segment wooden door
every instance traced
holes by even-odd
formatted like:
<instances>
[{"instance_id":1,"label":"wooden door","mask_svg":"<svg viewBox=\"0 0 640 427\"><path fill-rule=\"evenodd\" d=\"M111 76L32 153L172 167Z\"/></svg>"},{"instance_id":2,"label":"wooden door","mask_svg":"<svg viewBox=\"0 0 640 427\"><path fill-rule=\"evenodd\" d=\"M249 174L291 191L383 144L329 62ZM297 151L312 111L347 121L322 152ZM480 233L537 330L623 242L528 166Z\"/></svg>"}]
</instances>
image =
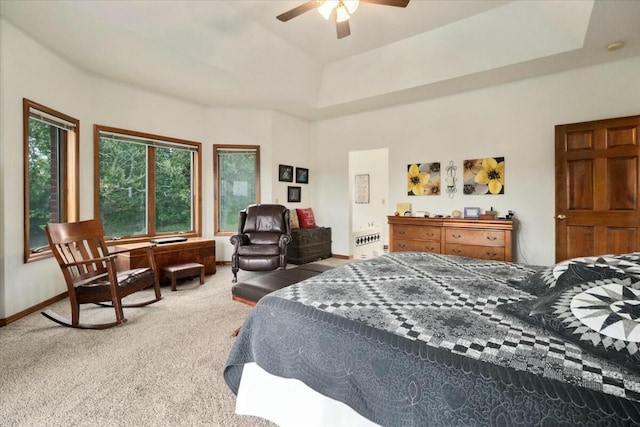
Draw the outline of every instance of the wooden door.
<instances>
[{"instance_id":1,"label":"wooden door","mask_svg":"<svg viewBox=\"0 0 640 427\"><path fill-rule=\"evenodd\" d=\"M627 117L555 126L556 209L556 261L583 256L640 251L640 207L639 202L640 174L639 161L640 149L638 139L640 124L640 116Z\"/></svg>"}]
</instances>

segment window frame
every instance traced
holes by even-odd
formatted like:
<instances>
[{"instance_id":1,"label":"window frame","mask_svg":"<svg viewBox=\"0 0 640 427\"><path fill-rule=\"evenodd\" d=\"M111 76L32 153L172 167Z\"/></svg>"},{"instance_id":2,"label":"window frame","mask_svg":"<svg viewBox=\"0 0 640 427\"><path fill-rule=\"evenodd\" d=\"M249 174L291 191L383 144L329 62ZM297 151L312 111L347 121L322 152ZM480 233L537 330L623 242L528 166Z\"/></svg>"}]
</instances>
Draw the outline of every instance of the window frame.
<instances>
[{"instance_id":1,"label":"window frame","mask_svg":"<svg viewBox=\"0 0 640 427\"><path fill-rule=\"evenodd\" d=\"M219 152L225 150L255 150L256 154L255 186L256 188L256 199L255 203L260 204L260 145L254 145L220 144L213 144L214 180L214 234L218 236L230 236L236 234L238 230L229 231L221 229L220 224L221 215L219 211L221 204L220 202L221 188L219 168Z\"/></svg>"},{"instance_id":2,"label":"window frame","mask_svg":"<svg viewBox=\"0 0 640 427\"><path fill-rule=\"evenodd\" d=\"M95 218L100 218L100 155L100 138L101 132L129 136L135 139L144 139L152 141L165 142L172 145L184 145L194 148L195 157L193 164L192 215L193 229L183 233L166 232L156 233L155 206L156 189L155 184L155 147L149 145L150 150L147 154L147 169L146 173L147 187L147 220L148 227L147 234L142 235L130 236L115 239L110 236L105 236L105 240L110 244L122 244L144 242L158 236L167 237L179 235L185 237L201 237L202 231L202 144L197 142L125 129L102 125L94 124L94 182L93 189L94 197L93 209Z\"/></svg>"},{"instance_id":3,"label":"window frame","mask_svg":"<svg viewBox=\"0 0 640 427\"><path fill-rule=\"evenodd\" d=\"M23 262L27 263L52 257L52 253L49 247L43 247L36 251L32 251L30 244L30 164L29 160L30 114L32 109L63 122L71 123L75 129L66 131L66 141L62 142L60 155L64 163L64 170L61 178L61 187L62 201L58 203L58 208L62 215L65 222L77 221L79 217L79 156L80 124L79 120L23 97L23 209L24 213L23 242Z\"/></svg>"}]
</instances>

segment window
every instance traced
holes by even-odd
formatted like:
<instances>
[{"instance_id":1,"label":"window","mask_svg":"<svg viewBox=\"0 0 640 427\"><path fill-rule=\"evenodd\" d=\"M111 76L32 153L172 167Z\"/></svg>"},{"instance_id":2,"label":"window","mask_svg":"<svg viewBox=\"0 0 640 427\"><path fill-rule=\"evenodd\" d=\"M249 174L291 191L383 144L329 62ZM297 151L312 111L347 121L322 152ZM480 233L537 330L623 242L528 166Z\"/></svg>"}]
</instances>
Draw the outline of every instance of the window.
<instances>
[{"instance_id":1,"label":"window","mask_svg":"<svg viewBox=\"0 0 640 427\"><path fill-rule=\"evenodd\" d=\"M180 234L200 235L200 191L201 187L200 158L201 144L193 142L96 125L94 129L94 151L97 155L95 168L94 209L102 220L106 236L116 239L136 240L158 235Z\"/></svg>"},{"instance_id":2,"label":"window","mask_svg":"<svg viewBox=\"0 0 640 427\"><path fill-rule=\"evenodd\" d=\"M259 174L260 155L259 146L233 145L214 145L214 154L215 204L215 234L234 234L238 227L238 213L249 205L259 203L260 185Z\"/></svg>"},{"instance_id":3,"label":"window","mask_svg":"<svg viewBox=\"0 0 640 427\"><path fill-rule=\"evenodd\" d=\"M23 99L24 201L24 263L51 256L44 230L47 223L77 221L79 208L78 181L79 121L71 117L36 103L27 99Z\"/></svg>"}]
</instances>

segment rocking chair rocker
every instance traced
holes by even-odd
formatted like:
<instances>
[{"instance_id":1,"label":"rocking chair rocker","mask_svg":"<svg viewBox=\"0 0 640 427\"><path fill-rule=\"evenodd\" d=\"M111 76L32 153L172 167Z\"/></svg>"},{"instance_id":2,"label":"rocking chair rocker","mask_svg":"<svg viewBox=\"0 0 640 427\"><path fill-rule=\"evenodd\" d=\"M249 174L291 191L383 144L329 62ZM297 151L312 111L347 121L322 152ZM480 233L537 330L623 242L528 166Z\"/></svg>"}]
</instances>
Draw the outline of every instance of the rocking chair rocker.
<instances>
[{"instance_id":1,"label":"rocking chair rocker","mask_svg":"<svg viewBox=\"0 0 640 427\"><path fill-rule=\"evenodd\" d=\"M105 329L126 322L123 312L123 307L141 307L157 302L162 298L151 245L146 248L149 267L117 272L115 261L118 254L129 250L109 252L104 239L104 230L101 220L96 219L71 223L50 223L44 228L50 247L63 273L67 286L71 309L71 320L63 317L50 310L42 312L45 317L64 326L85 329ZM83 324L79 322L80 304L93 303L98 305L115 308L115 322L99 324ZM154 286L155 298L134 304L122 305L122 298L151 286Z\"/></svg>"}]
</instances>

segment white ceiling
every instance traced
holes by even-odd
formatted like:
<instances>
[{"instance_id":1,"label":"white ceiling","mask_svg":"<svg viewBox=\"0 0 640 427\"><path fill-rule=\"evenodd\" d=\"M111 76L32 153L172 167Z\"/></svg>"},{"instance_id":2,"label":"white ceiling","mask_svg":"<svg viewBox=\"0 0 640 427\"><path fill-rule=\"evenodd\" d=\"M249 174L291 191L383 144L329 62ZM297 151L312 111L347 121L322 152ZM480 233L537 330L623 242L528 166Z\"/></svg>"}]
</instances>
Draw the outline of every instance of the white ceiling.
<instances>
[{"instance_id":1,"label":"white ceiling","mask_svg":"<svg viewBox=\"0 0 640 427\"><path fill-rule=\"evenodd\" d=\"M303 3L307 0L274 0L76 1L0 0L0 15L41 43L88 72L208 106L272 109L312 120L451 94L496 84L640 55L640 0L517 0L411 0L406 9L362 3L350 21L351 36L337 40L334 25L312 10L284 24L274 17ZM627 46L614 52L606 51L607 44L623 39Z\"/></svg>"}]
</instances>

